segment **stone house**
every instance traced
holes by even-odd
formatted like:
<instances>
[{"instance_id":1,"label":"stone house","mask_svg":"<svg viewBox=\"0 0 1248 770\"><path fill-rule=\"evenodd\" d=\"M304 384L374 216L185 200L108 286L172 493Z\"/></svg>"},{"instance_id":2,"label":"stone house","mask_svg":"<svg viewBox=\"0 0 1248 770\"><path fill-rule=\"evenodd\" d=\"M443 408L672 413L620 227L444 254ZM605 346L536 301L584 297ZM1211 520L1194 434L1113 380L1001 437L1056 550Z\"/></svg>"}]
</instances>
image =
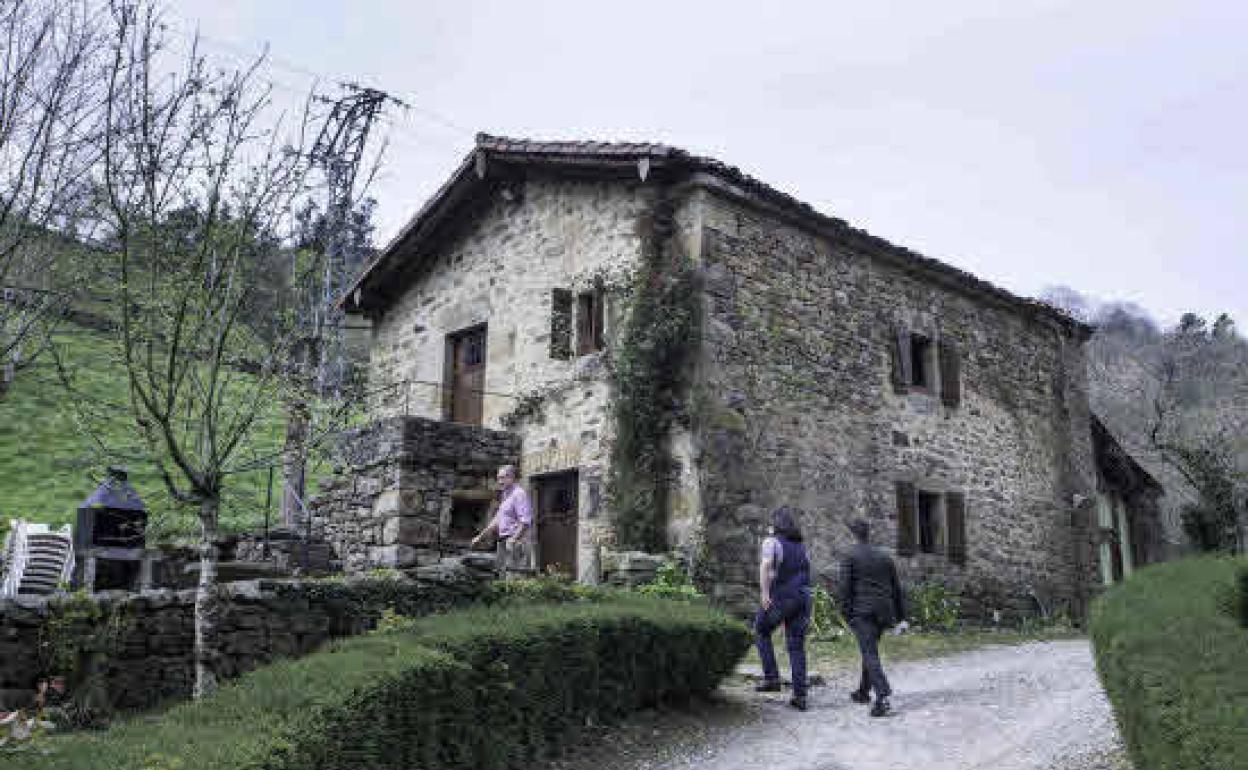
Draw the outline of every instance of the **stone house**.
<instances>
[{"instance_id":1,"label":"stone house","mask_svg":"<svg viewBox=\"0 0 1248 770\"><path fill-rule=\"evenodd\" d=\"M1084 348L1091 329L1046 304L1021 298L956 269L851 227L723 163L656 144L525 141L480 135L466 160L361 275L342 302L347 311L371 322L370 409L403 457L383 451L343 472L317 506L317 527L354 558L349 567L420 560L484 520L490 480L484 464L515 458L538 509L541 561L595 582L621 543L611 481L618 429L622 361L647 345L639 324L694 318L686 346L649 375L669 383L661 443L660 518L663 546L683 553L720 601L741 606L754 600L757 550L769 509L781 502L799 506L816 571L829 577L850 538L844 524L853 516L869 516L878 542L894 550L906 581L936 578L962 592L970 614L1025 613L1060 605L1080 614L1106 572L1104 543L1126 541L1136 564L1155 558L1156 484L1128 461L1116 441L1089 413ZM687 291L662 293L640 318L641 297L671 272L692 275ZM415 479L429 450L442 457L442 476ZM455 457L482 467L457 470Z\"/></svg>"}]
</instances>

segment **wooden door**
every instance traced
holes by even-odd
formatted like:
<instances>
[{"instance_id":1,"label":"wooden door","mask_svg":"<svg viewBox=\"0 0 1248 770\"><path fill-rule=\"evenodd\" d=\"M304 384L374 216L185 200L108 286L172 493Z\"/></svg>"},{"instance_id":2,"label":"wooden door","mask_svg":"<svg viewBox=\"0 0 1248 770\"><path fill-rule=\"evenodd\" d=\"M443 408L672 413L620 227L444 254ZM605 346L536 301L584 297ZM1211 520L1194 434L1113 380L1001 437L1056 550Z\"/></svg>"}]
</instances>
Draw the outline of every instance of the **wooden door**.
<instances>
[{"instance_id":1,"label":"wooden door","mask_svg":"<svg viewBox=\"0 0 1248 770\"><path fill-rule=\"evenodd\" d=\"M447 376L446 389L448 400L446 407L446 417L454 422L476 425L482 424L487 332L485 325L447 337Z\"/></svg>"},{"instance_id":2,"label":"wooden door","mask_svg":"<svg viewBox=\"0 0 1248 770\"><path fill-rule=\"evenodd\" d=\"M574 471L538 477L535 481L536 517L539 567L543 573L553 568L576 578L577 560L578 474Z\"/></svg>"}]
</instances>

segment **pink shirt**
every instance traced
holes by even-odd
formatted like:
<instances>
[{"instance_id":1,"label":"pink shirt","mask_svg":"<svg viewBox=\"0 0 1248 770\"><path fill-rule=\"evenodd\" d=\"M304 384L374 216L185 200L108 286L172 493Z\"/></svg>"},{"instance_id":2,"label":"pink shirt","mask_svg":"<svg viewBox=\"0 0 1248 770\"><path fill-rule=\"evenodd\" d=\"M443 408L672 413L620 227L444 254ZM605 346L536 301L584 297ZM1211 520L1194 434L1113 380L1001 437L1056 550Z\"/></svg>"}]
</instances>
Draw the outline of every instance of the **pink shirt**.
<instances>
[{"instance_id":1,"label":"pink shirt","mask_svg":"<svg viewBox=\"0 0 1248 770\"><path fill-rule=\"evenodd\" d=\"M499 536L504 538L511 537L519 530L521 524L532 526L532 514L531 505L527 495L523 488L516 484L500 505L496 515Z\"/></svg>"}]
</instances>

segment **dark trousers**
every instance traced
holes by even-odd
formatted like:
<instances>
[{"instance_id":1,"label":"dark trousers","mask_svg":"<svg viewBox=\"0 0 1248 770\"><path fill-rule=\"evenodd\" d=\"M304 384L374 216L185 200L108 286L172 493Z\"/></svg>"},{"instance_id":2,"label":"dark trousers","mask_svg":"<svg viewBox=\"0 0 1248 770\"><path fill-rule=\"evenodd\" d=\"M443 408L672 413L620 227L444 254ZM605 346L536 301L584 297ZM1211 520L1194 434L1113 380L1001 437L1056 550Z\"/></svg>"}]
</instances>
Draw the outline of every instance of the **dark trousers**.
<instances>
[{"instance_id":1,"label":"dark trousers","mask_svg":"<svg viewBox=\"0 0 1248 770\"><path fill-rule=\"evenodd\" d=\"M764 676L767 681L779 681L779 672L771 637L777 626L784 622L786 644L791 666L794 695L806 695L807 681L805 638L811 615L811 599L808 593L803 592L796 595L774 597L770 607L758 612L754 626L757 646L763 669Z\"/></svg>"},{"instance_id":2,"label":"dark trousers","mask_svg":"<svg viewBox=\"0 0 1248 770\"><path fill-rule=\"evenodd\" d=\"M862 672L858 691L867 696L874 689L877 698L888 697L891 693L891 688L883 669L878 650L878 643L884 629L874 618L857 616L850 619L849 624L858 642L862 661Z\"/></svg>"}]
</instances>

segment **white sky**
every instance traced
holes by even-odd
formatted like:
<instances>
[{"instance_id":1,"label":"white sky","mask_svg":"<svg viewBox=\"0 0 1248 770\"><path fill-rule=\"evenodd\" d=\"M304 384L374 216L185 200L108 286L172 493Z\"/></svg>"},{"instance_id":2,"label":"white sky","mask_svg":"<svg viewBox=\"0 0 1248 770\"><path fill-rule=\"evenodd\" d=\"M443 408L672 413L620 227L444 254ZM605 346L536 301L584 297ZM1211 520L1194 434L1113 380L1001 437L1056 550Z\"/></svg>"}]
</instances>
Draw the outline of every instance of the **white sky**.
<instances>
[{"instance_id":1,"label":"white sky","mask_svg":"<svg viewBox=\"0 0 1248 770\"><path fill-rule=\"evenodd\" d=\"M199 26L209 54L229 61L269 46L275 78L290 91L307 89L316 73L327 82L350 78L397 94L415 106L408 114L394 113L386 172L377 184L379 239L383 244L464 157L475 131L540 138L660 141L716 157L859 227L1029 296L1060 283L1105 299L1136 301L1168 323L1188 309L1211 316L1227 310L1248 328L1248 2L1222 2L832 2L614 2L472 1L174 0L170 20L179 32Z\"/></svg>"}]
</instances>

